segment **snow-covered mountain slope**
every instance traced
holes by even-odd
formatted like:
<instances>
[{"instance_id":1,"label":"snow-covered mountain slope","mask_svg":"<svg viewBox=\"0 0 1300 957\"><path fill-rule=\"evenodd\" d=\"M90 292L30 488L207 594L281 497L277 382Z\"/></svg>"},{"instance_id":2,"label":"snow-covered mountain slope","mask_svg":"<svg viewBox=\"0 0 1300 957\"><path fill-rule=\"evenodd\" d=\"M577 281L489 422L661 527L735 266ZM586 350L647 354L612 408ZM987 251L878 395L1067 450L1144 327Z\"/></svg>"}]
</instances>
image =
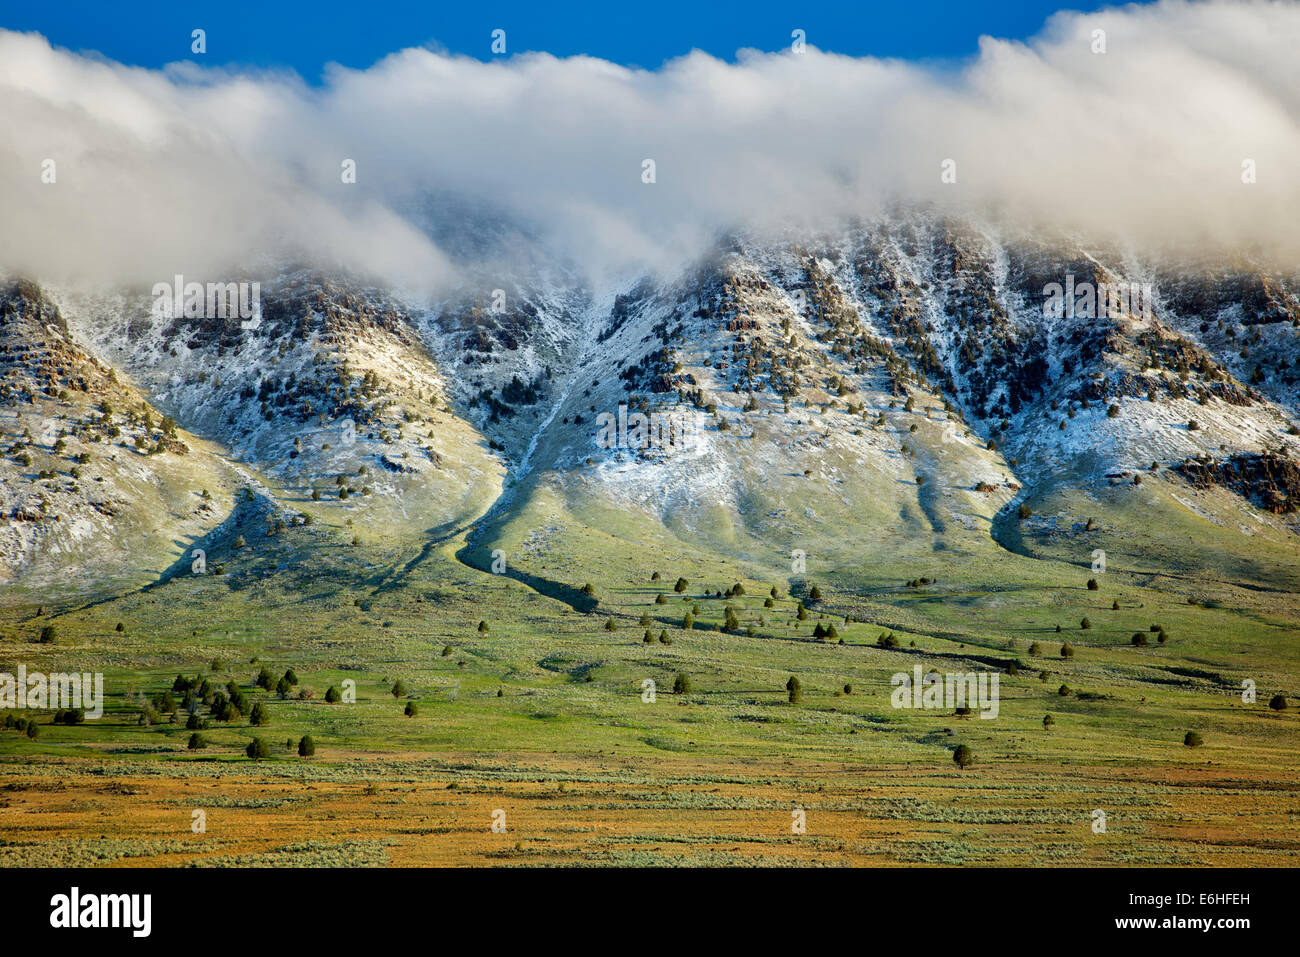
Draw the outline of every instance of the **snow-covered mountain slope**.
<instances>
[{"instance_id":1,"label":"snow-covered mountain slope","mask_svg":"<svg viewBox=\"0 0 1300 957\"><path fill-rule=\"evenodd\" d=\"M1119 495L1204 521L1210 537L1243 524L1220 514L1244 507L1281 543L1294 536L1300 346L1300 277L1255 262L1193 263L909 211L816 234L727 235L710 255L672 276L636 276L594 284L534 256L514 273L504 268L499 241L439 301L423 304L342 276L293 267L262 283L262 322L160 318L142 293L53 296L68 325L61 334L188 432L208 440L271 500L368 533L411 542L490 519L474 538L479 549L541 496L557 516L615 536L769 563L788 562L791 552L816 553L838 568L887 556L923 564L938 552L986 557L1010 541L1005 525L1019 507L1062 493ZM1126 291L1104 312L1081 291L1109 286ZM3 404L8 415L24 400L11 391Z\"/></svg>"},{"instance_id":2,"label":"snow-covered mountain slope","mask_svg":"<svg viewBox=\"0 0 1300 957\"><path fill-rule=\"evenodd\" d=\"M19 282L0 289L0 584L51 592L92 590L106 584L147 580L183 557L187 544L216 526L230 510L238 478L207 444L180 428L110 366L80 349L57 306L33 283Z\"/></svg>"},{"instance_id":3,"label":"snow-covered mountain slope","mask_svg":"<svg viewBox=\"0 0 1300 957\"><path fill-rule=\"evenodd\" d=\"M407 308L382 291L294 269L261 286L261 320L164 318L151 314L147 297L120 297L99 301L70 297L67 310L78 337L126 371L159 406L195 432L223 445L231 458L256 472L297 508L350 514L363 505L371 524L391 525L407 534L470 521L495 495L504 469L481 435L448 407L451 388L430 355Z\"/></svg>"},{"instance_id":4,"label":"snow-covered mountain slope","mask_svg":"<svg viewBox=\"0 0 1300 957\"><path fill-rule=\"evenodd\" d=\"M1217 291L1210 318L1189 311L1187 295L1164 294L1168 271L1118 253L1001 237L992 229L913 215L820 237L801 236L773 242L734 236L720 245L716 256L666 283L631 283L615 297L592 349L540 444L535 463L576 514L601 527L630 511L694 546L758 558L814 548L839 568L886 552L891 558L986 545L1000 509L1060 484L1086 489L1145 480L1187 498L1186 463L1267 454L1285 461L1298 457L1289 369L1300 353L1290 282L1240 267ZM1044 315L1049 285L1120 283L1149 285L1149 308L1124 308L1109 314ZM620 408L684 424L693 439L682 448L602 447L597 416L618 416ZM1252 380L1273 385L1270 392L1237 378L1240 359L1201 327L1235 338L1232 323L1244 307L1269 320L1267 359ZM1279 467L1272 490L1234 483L1245 499L1289 515L1299 494Z\"/></svg>"}]
</instances>

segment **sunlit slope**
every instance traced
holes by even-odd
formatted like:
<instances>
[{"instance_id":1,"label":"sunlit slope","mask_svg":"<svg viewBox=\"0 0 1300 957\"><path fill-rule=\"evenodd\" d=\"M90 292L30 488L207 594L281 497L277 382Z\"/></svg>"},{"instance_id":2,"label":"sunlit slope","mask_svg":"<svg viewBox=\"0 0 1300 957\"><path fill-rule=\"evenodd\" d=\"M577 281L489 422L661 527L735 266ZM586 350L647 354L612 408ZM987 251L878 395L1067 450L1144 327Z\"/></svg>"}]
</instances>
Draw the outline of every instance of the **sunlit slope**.
<instances>
[{"instance_id":1,"label":"sunlit slope","mask_svg":"<svg viewBox=\"0 0 1300 957\"><path fill-rule=\"evenodd\" d=\"M213 445L191 435L163 415L129 380L79 348L56 305L33 283L21 282L7 286L0 301L0 493L0 582L10 603L46 604L69 596L110 592L147 581L182 558L190 544L218 525L231 510L239 478Z\"/></svg>"}]
</instances>

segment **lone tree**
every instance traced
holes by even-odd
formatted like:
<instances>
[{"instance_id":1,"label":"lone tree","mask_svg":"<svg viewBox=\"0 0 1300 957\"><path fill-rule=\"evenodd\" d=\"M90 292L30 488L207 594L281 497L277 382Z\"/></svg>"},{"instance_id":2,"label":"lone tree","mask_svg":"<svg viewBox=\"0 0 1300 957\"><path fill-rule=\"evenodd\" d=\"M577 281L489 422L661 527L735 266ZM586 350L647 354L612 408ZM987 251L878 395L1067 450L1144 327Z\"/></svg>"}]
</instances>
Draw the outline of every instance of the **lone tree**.
<instances>
[{"instance_id":1,"label":"lone tree","mask_svg":"<svg viewBox=\"0 0 1300 957\"><path fill-rule=\"evenodd\" d=\"M1203 738L1198 732L1192 731L1188 731L1185 736L1183 744L1188 747L1200 747L1203 743Z\"/></svg>"},{"instance_id":2,"label":"lone tree","mask_svg":"<svg viewBox=\"0 0 1300 957\"><path fill-rule=\"evenodd\" d=\"M957 746L953 753L953 759L959 768L959 770L964 770L965 767L972 763L973 757L971 750L967 745L963 744Z\"/></svg>"},{"instance_id":3,"label":"lone tree","mask_svg":"<svg viewBox=\"0 0 1300 957\"><path fill-rule=\"evenodd\" d=\"M339 689L332 685L328 687L324 697L327 703L338 703L341 699L341 695Z\"/></svg>"},{"instance_id":4,"label":"lone tree","mask_svg":"<svg viewBox=\"0 0 1300 957\"><path fill-rule=\"evenodd\" d=\"M791 676L787 682L786 687L788 694L789 703L794 704L800 703L802 695L802 690L801 683L797 677Z\"/></svg>"},{"instance_id":5,"label":"lone tree","mask_svg":"<svg viewBox=\"0 0 1300 957\"><path fill-rule=\"evenodd\" d=\"M250 716L250 723L255 726L265 726L270 724L270 712L262 702L257 702L253 706Z\"/></svg>"},{"instance_id":6,"label":"lone tree","mask_svg":"<svg viewBox=\"0 0 1300 957\"><path fill-rule=\"evenodd\" d=\"M1286 710L1287 705L1285 697L1281 694L1277 694L1270 699L1269 706L1273 711L1282 711Z\"/></svg>"},{"instance_id":7,"label":"lone tree","mask_svg":"<svg viewBox=\"0 0 1300 957\"><path fill-rule=\"evenodd\" d=\"M1093 578L1087 579L1087 589L1093 591L1098 590L1099 586L1097 579Z\"/></svg>"},{"instance_id":8,"label":"lone tree","mask_svg":"<svg viewBox=\"0 0 1300 957\"><path fill-rule=\"evenodd\" d=\"M404 710L405 717L415 717L418 713L418 709L414 701L408 701Z\"/></svg>"},{"instance_id":9,"label":"lone tree","mask_svg":"<svg viewBox=\"0 0 1300 957\"><path fill-rule=\"evenodd\" d=\"M187 746L189 750L198 750L206 747L207 743L203 736L197 733L193 733L189 738Z\"/></svg>"},{"instance_id":10,"label":"lone tree","mask_svg":"<svg viewBox=\"0 0 1300 957\"><path fill-rule=\"evenodd\" d=\"M683 577L679 577L674 586L674 591L679 594L684 592L688 586L688 581Z\"/></svg>"},{"instance_id":11,"label":"lone tree","mask_svg":"<svg viewBox=\"0 0 1300 957\"><path fill-rule=\"evenodd\" d=\"M477 629L479 633L486 633L489 631L489 627L486 621L481 620L478 624Z\"/></svg>"},{"instance_id":12,"label":"lone tree","mask_svg":"<svg viewBox=\"0 0 1300 957\"><path fill-rule=\"evenodd\" d=\"M673 690L674 694L686 694L691 692L691 684L690 677L684 673L678 673L674 679Z\"/></svg>"},{"instance_id":13,"label":"lone tree","mask_svg":"<svg viewBox=\"0 0 1300 957\"><path fill-rule=\"evenodd\" d=\"M1044 729L1050 729L1055 724L1055 720L1050 713L1045 715L1042 722Z\"/></svg>"},{"instance_id":14,"label":"lone tree","mask_svg":"<svg viewBox=\"0 0 1300 957\"><path fill-rule=\"evenodd\" d=\"M407 693L406 687L399 678L392 686L391 692L395 698L399 698L403 696Z\"/></svg>"},{"instance_id":15,"label":"lone tree","mask_svg":"<svg viewBox=\"0 0 1300 957\"><path fill-rule=\"evenodd\" d=\"M300 740L298 744L298 755L301 757L309 757L315 755L315 746L314 741L310 735L305 735Z\"/></svg>"},{"instance_id":16,"label":"lone tree","mask_svg":"<svg viewBox=\"0 0 1300 957\"><path fill-rule=\"evenodd\" d=\"M246 746L246 753L249 758L255 760L260 760L269 758L269 748L265 741L261 738L255 738Z\"/></svg>"},{"instance_id":17,"label":"lone tree","mask_svg":"<svg viewBox=\"0 0 1300 957\"><path fill-rule=\"evenodd\" d=\"M820 590L817 586L813 586L809 593L809 599L814 602L819 601L822 597Z\"/></svg>"},{"instance_id":18,"label":"lone tree","mask_svg":"<svg viewBox=\"0 0 1300 957\"><path fill-rule=\"evenodd\" d=\"M1060 651L1060 656L1063 658L1072 658L1075 652L1072 646L1067 642L1062 644Z\"/></svg>"}]
</instances>

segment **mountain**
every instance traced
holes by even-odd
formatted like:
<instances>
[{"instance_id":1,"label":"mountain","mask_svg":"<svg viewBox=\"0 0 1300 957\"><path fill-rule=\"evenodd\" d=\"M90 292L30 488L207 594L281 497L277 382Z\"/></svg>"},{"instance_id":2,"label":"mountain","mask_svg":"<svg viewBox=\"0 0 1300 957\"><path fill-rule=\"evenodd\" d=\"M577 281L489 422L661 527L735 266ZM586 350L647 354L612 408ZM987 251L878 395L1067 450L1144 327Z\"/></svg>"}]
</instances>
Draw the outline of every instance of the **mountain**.
<instances>
[{"instance_id":1,"label":"mountain","mask_svg":"<svg viewBox=\"0 0 1300 957\"><path fill-rule=\"evenodd\" d=\"M879 220L774 236L735 231L676 272L590 280L506 230L462 245L455 285L430 302L342 271L289 263L259 277L259 310L225 318L169 316L146 287L86 291L23 277L0 287L0 652L29 671L103 673L105 719L70 726L66 709L6 735L11 773L59 778L12 799L11 816L75 807L66 837L0 847L10 865L143 858L160 863L718 863L1287 864L1299 728L1294 719L1300 610L1300 438L1296 433L1300 279L1259 261L1191 262L903 209ZM993 683L993 701L898 707L895 686L921 671ZM175 801L203 782L222 789L211 840L175 841ZM132 825L132 839L102 840L104 807ZM789 834L791 807L808 812L808 834ZM510 818L508 839L488 829L500 810Z\"/></svg>"},{"instance_id":2,"label":"mountain","mask_svg":"<svg viewBox=\"0 0 1300 957\"><path fill-rule=\"evenodd\" d=\"M101 592L155 577L180 554L176 543L188 541L216 527L232 509L235 476L210 443L196 438L163 413L123 374L79 345L62 312L36 284L21 280L0 290L0 443L0 584L19 593Z\"/></svg>"},{"instance_id":3,"label":"mountain","mask_svg":"<svg viewBox=\"0 0 1300 957\"><path fill-rule=\"evenodd\" d=\"M487 568L494 547L519 555L516 571L543 581L558 573L530 567L521 518L559 520L622 540L781 568L799 551L836 575L879 559L921 571L944 559L1047 555L1080 563L1092 552L1074 533L1078 515L1110 530L1121 551L1154 556L1171 569L1295 544L1300 278L1253 262L1179 262L909 211L819 234L726 235L707 256L670 277L637 276L592 287L559 264L531 262L514 274L465 268L461 285L436 303L411 303L396 291L294 265L263 281L261 323L158 316L142 289L85 294L19 281L4 296L4 526L0 533L8 581L49 587L56 570L92 592L111 566L147 578L230 518L240 488L296 524L346 514L359 538L413 543L467 529L466 561ZM601 422L640 413L690 435L691 442L632 448L598 440ZM1045 310L1052 288L1123 284L1147 290L1103 316L1093 304ZM1138 533L1137 514L1196 529L1193 542ZM463 255L494 257L515 241L465 245Z\"/></svg>"}]
</instances>

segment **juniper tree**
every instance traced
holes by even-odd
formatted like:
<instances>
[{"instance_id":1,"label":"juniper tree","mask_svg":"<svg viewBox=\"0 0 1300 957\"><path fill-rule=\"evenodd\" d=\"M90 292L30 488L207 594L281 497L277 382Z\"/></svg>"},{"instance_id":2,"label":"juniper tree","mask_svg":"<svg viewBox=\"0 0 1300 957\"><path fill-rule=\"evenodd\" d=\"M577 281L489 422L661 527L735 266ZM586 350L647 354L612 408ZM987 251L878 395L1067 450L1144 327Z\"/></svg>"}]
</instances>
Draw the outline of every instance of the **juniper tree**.
<instances>
[{"instance_id":1,"label":"juniper tree","mask_svg":"<svg viewBox=\"0 0 1300 957\"><path fill-rule=\"evenodd\" d=\"M253 707L250 716L250 723L255 726L265 726L270 724L270 713L268 708L261 702L257 702Z\"/></svg>"}]
</instances>

